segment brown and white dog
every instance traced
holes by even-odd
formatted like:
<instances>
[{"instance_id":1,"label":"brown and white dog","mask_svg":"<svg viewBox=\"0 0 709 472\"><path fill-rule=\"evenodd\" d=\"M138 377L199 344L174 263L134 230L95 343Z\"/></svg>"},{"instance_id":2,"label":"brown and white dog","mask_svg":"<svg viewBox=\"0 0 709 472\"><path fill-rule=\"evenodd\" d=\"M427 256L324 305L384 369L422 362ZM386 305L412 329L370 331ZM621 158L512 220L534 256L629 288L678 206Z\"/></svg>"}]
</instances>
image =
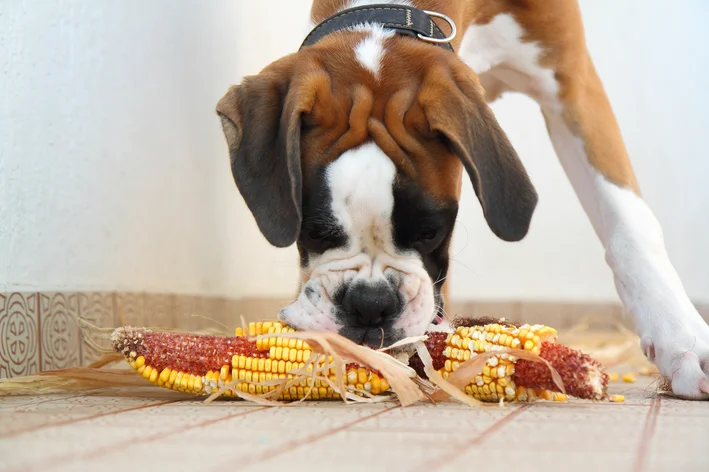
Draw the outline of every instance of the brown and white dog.
<instances>
[{"instance_id":1,"label":"brown and white dog","mask_svg":"<svg viewBox=\"0 0 709 472\"><path fill-rule=\"evenodd\" d=\"M315 0L311 12L313 28L346 9L377 3L399 9L411 7L447 15L461 32L450 42L455 52L414 36L403 35L374 22L354 25L328 34L232 87L217 106L230 152L234 178L263 235L276 247L297 243L305 276L298 299L280 312L283 320L302 329L338 331L354 340L376 346L423 333L442 310L442 287L448 268L449 248L465 171L473 185L490 229L502 240L517 241L526 235L537 201L536 193L519 159L487 104L506 91L523 92L539 103L558 157L603 245L622 302L632 314L645 354L671 382L674 393L689 399L709 398L709 328L691 303L665 249L661 227L643 200L612 110L587 49L577 0ZM452 29L446 21L435 18L436 26L447 33Z\"/></svg>"}]
</instances>

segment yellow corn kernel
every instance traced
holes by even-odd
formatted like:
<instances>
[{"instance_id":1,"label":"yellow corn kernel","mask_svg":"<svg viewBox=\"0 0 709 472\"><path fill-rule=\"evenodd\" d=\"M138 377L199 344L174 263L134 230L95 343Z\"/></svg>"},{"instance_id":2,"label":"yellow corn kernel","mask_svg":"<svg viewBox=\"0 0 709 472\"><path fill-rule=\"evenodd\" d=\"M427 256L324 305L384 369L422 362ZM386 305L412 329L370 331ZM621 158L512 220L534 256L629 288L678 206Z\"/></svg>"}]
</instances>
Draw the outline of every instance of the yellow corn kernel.
<instances>
[{"instance_id":1,"label":"yellow corn kernel","mask_svg":"<svg viewBox=\"0 0 709 472\"><path fill-rule=\"evenodd\" d=\"M159 385L161 386L165 384L169 379L171 372L169 368L164 368L159 377Z\"/></svg>"},{"instance_id":2,"label":"yellow corn kernel","mask_svg":"<svg viewBox=\"0 0 709 472\"><path fill-rule=\"evenodd\" d=\"M371 381L372 389L372 393L376 395L377 394L381 393L381 381L378 375L373 374L372 377Z\"/></svg>"},{"instance_id":3,"label":"yellow corn kernel","mask_svg":"<svg viewBox=\"0 0 709 472\"><path fill-rule=\"evenodd\" d=\"M610 381L614 382L618 381L619 377L619 374L614 372L608 373Z\"/></svg>"},{"instance_id":4,"label":"yellow corn kernel","mask_svg":"<svg viewBox=\"0 0 709 472\"><path fill-rule=\"evenodd\" d=\"M184 376L184 373L180 371L177 375L174 383L174 387L179 390L181 388L183 376Z\"/></svg>"},{"instance_id":5,"label":"yellow corn kernel","mask_svg":"<svg viewBox=\"0 0 709 472\"><path fill-rule=\"evenodd\" d=\"M358 378L359 383L365 383L367 380L367 371L363 368L358 368L357 372Z\"/></svg>"},{"instance_id":6,"label":"yellow corn kernel","mask_svg":"<svg viewBox=\"0 0 709 472\"><path fill-rule=\"evenodd\" d=\"M624 402L625 398L624 399L624 395L617 394L615 395L610 395L609 397L609 401L614 402Z\"/></svg>"},{"instance_id":7,"label":"yellow corn kernel","mask_svg":"<svg viewBox=\"0 0 709 472\"><path fill-rule=\"evenodd\" d=\"M633 383L636 381L635 374L633 373L627 373L622 376L622 380L627 383Z\"/></svg>"},{"instance_id":8,"label":"yellow corn kernel","mask_svg":"<svg viewBox=\"0 0 709 472\"><path fill-rule=\"evenodd\" d=\"M382 378L381 379L381 391L383 392L388 390L389 389L389 385L386 379Z\"/></svg>"}]
</instances>

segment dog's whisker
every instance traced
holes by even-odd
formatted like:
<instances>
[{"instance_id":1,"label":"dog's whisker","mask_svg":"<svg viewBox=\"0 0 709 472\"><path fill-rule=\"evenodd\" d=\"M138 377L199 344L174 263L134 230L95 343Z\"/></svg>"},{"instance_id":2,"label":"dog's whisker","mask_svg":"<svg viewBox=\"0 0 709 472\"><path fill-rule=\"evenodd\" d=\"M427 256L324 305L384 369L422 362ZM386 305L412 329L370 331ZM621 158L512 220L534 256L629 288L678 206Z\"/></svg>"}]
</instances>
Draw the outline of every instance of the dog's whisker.
<instances>
[{"instance_id":1,"label":"dog's whisker","mask_svg":"<svg viewBox=\"0 0 709 472\"><path fill-rule=\"evenodd\" d=\"M451 259L451 262L455 262L461 265L470 271L473 275L477 276L478 274L469 267L464 263L459 260L455 259Z\"/></svg>"},{"instance_id":2,"label":"dog's whisker","mask_svg":"<svg viewBox=\"0 0 709 472\"><path fill-rule=\"evenodd\" d=\"M448 277L449 276L446 276L439 279L432 283L434 284L432 285L436 285L445 281Z\"/></svg>"},{"instance_id":3,"label":"dog's whisker","mask_svg":"<svg viewBox=\"0 0 709 472\"><path fill-rule=\"evenodd\" d=\"M460 225L465 230L466 236L466 241L462 248L455 254L450 258L453 259L462 253L467 247L470 241L470 236L469 232L467 228L462 222L460 219L456 219L456 225Z\"/></svg>"}]
</instances>

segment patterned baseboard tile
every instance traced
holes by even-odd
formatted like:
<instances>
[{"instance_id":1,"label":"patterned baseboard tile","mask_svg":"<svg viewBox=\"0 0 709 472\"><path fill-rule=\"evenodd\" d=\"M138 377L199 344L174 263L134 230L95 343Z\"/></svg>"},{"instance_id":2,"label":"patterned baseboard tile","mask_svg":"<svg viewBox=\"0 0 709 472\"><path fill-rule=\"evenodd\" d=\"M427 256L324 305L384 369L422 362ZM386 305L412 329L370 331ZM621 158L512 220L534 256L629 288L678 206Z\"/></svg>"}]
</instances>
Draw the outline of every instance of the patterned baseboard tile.
<instances>
[{"instance_id":1,"label":"patterned baseboard tile","mask_svg":"<svg viewBox=\"0 0 709 472\"><path fill-rule=\"evenodd\" d=\"M79 319L99 328L112 328L127 324L142 326L221 333L231 333L233 328L240 325L242 316L247 321L277 317L279 309L289 303L289 299L269 298L233 299L203 296L128 292L109 293L103 292L14 292L0 294L0 378L17 377L54 369L81 365L87 366L101 357L101 348L111 348L107 336L85 339L79 327ZM506 317L511 320L548 324L561 329L568 328L586 315L592 315L597 322L607 320L609 324L619 320L628 327L633 326L620 305L592 303L541 303L520 301L516 302L451 302L446 310L451 315ZM709 320L709 305L698 307L705 318Z\"/></svg>"},{"instance_id":2,"label":"patterned baseboard tile","mask_svg":"<svg viewBox=\"0 0 709 472\"><path fill-rule=\"evenodd\" d=\"M88 341L82 334L79 324L80 319L98 328L112 328L128 324L143 326L221 333L228 333L241 324L241 316L247 321L266 318L275 318L280 308L289 302L285 299L256 299L240 300L203 296L125 292L112 293L100 292L69 292L65 293L43 292L0 293L0 379L34 374L43 371L82 365L86 366L99 359L103 354L100 349L110 349L110 341L106 335L92 337Z\"/></svg>"},{"instance_id":3,"label":"patterned baseboard tile","mask_svg":"<svg viewBox=\"0 0 709 472\"><path fill-rule=\"evenodd\" d=\"M11 294L0 294L0 378L6 378L34 374L41 370L40 341L41 337L39 317L38 293L13 293Z\"/></svg>"}]
</instances>

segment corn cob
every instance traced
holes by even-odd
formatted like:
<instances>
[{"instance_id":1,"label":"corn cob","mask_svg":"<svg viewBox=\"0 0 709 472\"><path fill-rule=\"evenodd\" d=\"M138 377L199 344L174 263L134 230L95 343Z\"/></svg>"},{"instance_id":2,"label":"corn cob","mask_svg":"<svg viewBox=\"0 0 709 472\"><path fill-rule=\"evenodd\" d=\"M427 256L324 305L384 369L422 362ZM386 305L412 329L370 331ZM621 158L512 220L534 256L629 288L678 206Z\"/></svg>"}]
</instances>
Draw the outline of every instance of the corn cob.
<instances>
[{"instance_id":1,"label":"corn cob","mask_svg":"<svg viewBox=\"0 0 709 472\"><path fill-rule=\"evenodd\" d=\"M235 337L221 337L159 332L127 327L114 330L113 339L115 349L123 353L132 368L154 384L175 390L201 395L207 395L233 382L240 382L234 387L253 395L275 394L275 380L292 383L287 389L278 392L278 399L284 400L341 398L326 380L313 379L302 375L303 371L311 372L312 365L307 365L312 351L306 342L277 335L296 331L278 322L249 323L246 333L237 328ZM511 324L491 323L477 326L459 326L454 333L430 333L426 345L433 359L434 368L446 378L456 371L461 363L482 353L511 348L522 349L546 359L559 373L567 393L580 398L599 400L605 397L608 377L590 357L555 342L557 334L554 329L539 325L517 327ZM501 353L488 359L482 373L465 386L465 393L483 401L533 401L537 399L564 400L546 365ZM375 395L389 391L389 384L378 372L349 363L345 368L345 383L351 389ZM336 379L332 358L322 356L318 363L329 362L325 374L332 383ZM425 377L420 359L414 355L410 364L421 376ZM246 335L253 337L267 334L272 336L251 341ZM235 392L226 389L224 396L236 396Z\"/></svg>"},{"instance_id":2,"label":"corn cob","mask_svg":"<svg viewBox=\"0 0 709 472\"><path fill-rule=\"evenodd\" d=\"M242 329L236 329L236 337L221 337L168 332L154 332L144 329L126 327L115 330L112 336L115 350L123 353L132 368L153 384L174 390L199 395L208 395L234 382L240 382L233 387L254 395L260 395L275 391L278 387L271 381L295 379L293 371L305 369L312 373L312 366L305 366L313 351L303 340L274 336L253 341L245 337ZM361 392L368 392L375 396L390 389L388 383L378 372L353 364L347 364L344 378L346 386ZM307 397L318 400L341 398L339 394L324 380L304 378L278 395L279 400L297 400ZM259 322L249 324L248 331L249 336L295 332L292 328L284 326L279 322ZM336 382L335 367L325 373L332 382ZM237 396L230 388L222 394L227 397ZM319 363L327 362L332 363L332 358L323 357Z\"/></svg>"},{"instance_id":3,"label":"corn cob","mask_svg":"<svg viewBox=\"0 0 709 472\"><path fill-rule=\"evenodd\" d=\"M452 333L430 333L426 344L433 360L433 367L440 372L445 379L459 368L460 364L478 354L510 348L523 350L538 355L556 369L568 394L578 398L598 400L605 398L608 378L601 365L587 355L555 342L558 334L553 328L540 325L523 325L519 327L509 324L491 323L486 325L460 326ZM476 376L465 388L465 393L483 401L498 401L503 398L507 401L562 400L566 399L554 382L550 371L545 364L515 357L505 352L488 359L480 375ZM420 360L414 358L411 364L420 376L425 376Z\"/></svg>"}]
</instances>

